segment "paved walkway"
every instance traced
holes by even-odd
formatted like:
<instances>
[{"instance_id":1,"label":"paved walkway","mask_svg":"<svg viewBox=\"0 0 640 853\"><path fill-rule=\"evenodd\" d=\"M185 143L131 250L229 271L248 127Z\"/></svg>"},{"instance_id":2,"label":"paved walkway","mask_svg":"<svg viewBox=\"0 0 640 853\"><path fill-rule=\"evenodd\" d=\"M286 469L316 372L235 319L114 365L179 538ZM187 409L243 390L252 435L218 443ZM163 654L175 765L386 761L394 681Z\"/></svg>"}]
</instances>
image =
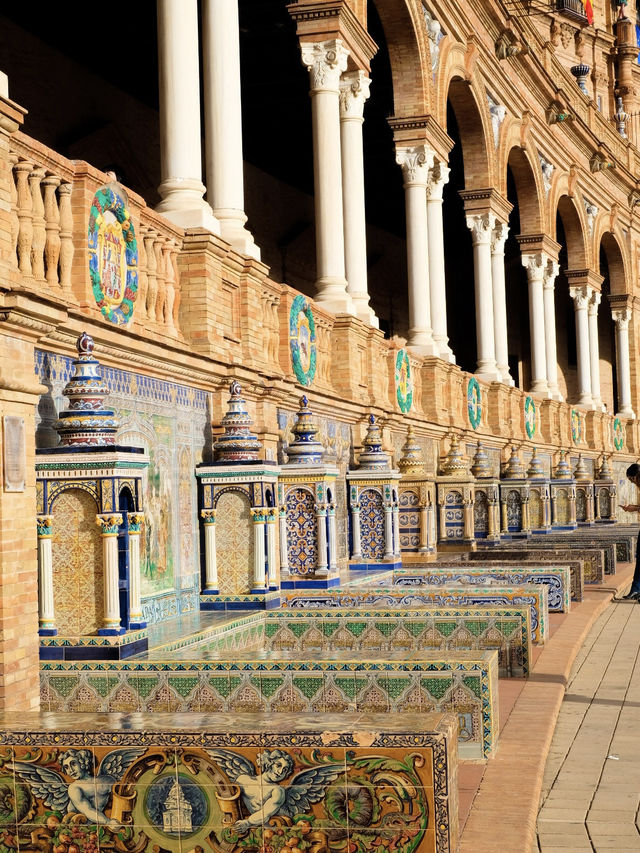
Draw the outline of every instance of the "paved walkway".
<instances>
[{"instance_id":1,"label":"paved walkway","mask_svg":"<svg viewBox=\"0 0 640 853\"><path fill-rule=\"evenodd\" d=\"M559 715L545 769L537 826L538 848L543 853L576 853L640 851L640 606L634 603L622 602L612 604L597 618L575 660Z\"/></svg>"}]
</instances>

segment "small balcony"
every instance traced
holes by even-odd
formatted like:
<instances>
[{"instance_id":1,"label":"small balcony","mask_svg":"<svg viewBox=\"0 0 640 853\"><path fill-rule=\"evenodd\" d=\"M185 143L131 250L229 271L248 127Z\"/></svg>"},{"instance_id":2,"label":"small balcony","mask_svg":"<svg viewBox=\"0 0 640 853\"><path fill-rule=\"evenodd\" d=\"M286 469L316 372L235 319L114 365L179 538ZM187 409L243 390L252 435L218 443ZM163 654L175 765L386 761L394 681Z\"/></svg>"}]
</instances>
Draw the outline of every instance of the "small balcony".
<instances>
[{"instance_id":1,"label":"small balcony","mask_svg":"<svg viewBox=\"0 0 640 853\"><path fill-rule=\"evenodd\" d=\"M555 11L579 23L584 24L588 23L588 21L583 3L579 0L555 0L555 4L552 3L552 7L555 5Z\"/></svg>"}]
</instances>

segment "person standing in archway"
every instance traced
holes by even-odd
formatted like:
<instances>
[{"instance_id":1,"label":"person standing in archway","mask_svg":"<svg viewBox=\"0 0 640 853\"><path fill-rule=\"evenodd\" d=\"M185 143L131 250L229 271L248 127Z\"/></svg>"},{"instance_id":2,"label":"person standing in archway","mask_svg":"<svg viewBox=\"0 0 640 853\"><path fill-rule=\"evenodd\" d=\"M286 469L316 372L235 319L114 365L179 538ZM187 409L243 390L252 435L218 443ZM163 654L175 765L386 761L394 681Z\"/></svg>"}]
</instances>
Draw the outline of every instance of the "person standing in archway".
<instances>
[{"instance_id":1,"label":"person standing in archway","mask_svg":"<svg viewBox=\"0 0 640 853\"><path fill-rule=\"evenodd\" d=\"M639 532L636 550L636 558L634 575L630 590L622 599L640 599L640 532ZM630 482L640 488L640 464L634 463L626 469L626 475ZM627 504L620 507L624 512L640 512L640 505Z\"/></svg>"}]
</instances>

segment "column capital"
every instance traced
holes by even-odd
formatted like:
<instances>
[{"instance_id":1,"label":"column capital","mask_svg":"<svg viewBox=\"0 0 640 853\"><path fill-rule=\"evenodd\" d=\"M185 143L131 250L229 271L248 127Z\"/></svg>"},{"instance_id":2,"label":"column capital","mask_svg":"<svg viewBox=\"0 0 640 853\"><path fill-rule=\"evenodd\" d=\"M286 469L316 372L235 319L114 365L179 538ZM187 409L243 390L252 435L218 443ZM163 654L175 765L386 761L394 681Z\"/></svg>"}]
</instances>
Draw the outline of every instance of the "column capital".
<instances>
[{"instance_id":1,"label":"column capital","mask_svg":"<svg viewBox=\"0 0 640 853\"><path fill-rule=\"evenodd\" d=\"M324 91L339 93L340 87L340 76L346 71L349 52L340 39L333 39L323 42L302 42L300 46L302 62L310 73L310 89L312 94Z\"/></svg>"},{"instance_id":2,"label":"column capital","mask_svg":"<svg viewBox=\"0 0 640 853\"><path fill-rule=\"evenodd\" d=\"M466 220L467 226L471 232L472 240L474 245L479 245L483 244L490 245L496 222L495 214L488 212L471 215L467 215Z\"/></svg>"},{"instance_id":3,"label":"column capital","mask_svg":"<svg viewBox=\"0 0 640 853\"><path fill-rule=\"evenodd\" d=\"M597 317L598 307L601 301L601 292L597 290L593 290L590 296L589 303L589 314Z\"/></svg>"},{"instance_id":4,"label":"column capital","mask_svg":"<svg viewBox=\"0 0 640 853\"><path fill-rule=\"evenodd\" d=\"M267 518L267 507L258 507L256 508L251 508L251 513L252 521L255 525L264 524Z\"/></svg>"},{"instance_id":5,"label":"column capital","mask_svg":"<svg viewBox=\"0 0 640 853\"><path fill-rule=\"evenodd\" d=\"M491 248L492 254L504 254L504 246L510 230L508 224L497 220L492 232L491 243Z\"/></svg>"},{"instance_id":6,"label":"column capital","mask_svg":"<svg viewBox=\"0 0 640 853\"><path fill-rule=\"evenodd\" d=\"M560 267L558 261L548 257L544 272L543 288L553 290L555 285L555 280L558 276Z\"/></svg>"},{"instance_id":7,"label":"column capital","mask_svg":"<svg viewBox=\"0 0 640 853\"><path fill-rule=\"evenodd\" d=\"M38 538L51 538L53 534L52 532L53 522L53 515L38 515L36 519L37 527L37 532Z\"/></svg>"},{"instance_id":8,"label":"column capital","mask_svg":"<svg viewBox=\"0 0 640 853\"><path fill-rule=\"evenodd\" d=\"M427 186L427 199L433 201L442 201L444 185L448 182L451 170L448 166L437 160L429 173L429 178Z\"/></svg>"},{"instance_id":9,"label":"column capital","mask_svg":"<svg viewBox=\"0 0 640 853\"><path fill-rule=\"evenodd\" d=\"M402 147L396 146L396 162L402 169L404 182L404 186L422 186L426 188L429 178L429 172L433 165L434 157L434 152L424 144L416 147Z\"/></svg>"},{"instance_id":10,"label":"column capital","mask_svg":"<svg viewBox=\"0 0 640 853\"><path fill-rule=\"evenodd\" d=\"M529 280L542 280L544 276L547 260L546 255L542 252L535 252L528 254L522 253L521 257L522 263L526 270Z\"/></svg>"},{"instance_id":11,"label":"column capital","mask_svg":"<svg viewBox=\"0 0 640 853\"><path fill-rule=\"evenodd\" d=\"M210 524L215 524L216 520L216 509L202 509L200 513L201 516L205 525Z\"/></svg>"},{"instance_id":12,"label":"column capital","mask_svg":"<svg viewBox=\"0 0 640 853\"><path fill-rule=\"evenodd\" d=\"M625 307L621 308L612 308L612 320L617 324L620 329L627 329L632 316L632 311L630 307Z\"/></svg>"},{"instance_id":13,"label":"column capital","mask_svg":"<svg viewBox=\"0 0 640 853\"><path fill-rule=\"evenodd\" d=\"M327 512L327 503L319 503L314 505L314 510L317 517L326 516Z\"/></svg>"},{"instance_id":14,"label":"column capital","mask_svg":"<svg viewBox=\"0 0 640 853\"><path fill-rule=\"evenodd\" d=\"M574 302L575 310L587 309L591 295L589 285L580 285L578 286L571 286L569 289L570 295Z\"/></svg>"},{"instance_id":15,"label":"column capital","mask_svg":"<svg viewBox=\"0 0 640 853\"><path fill-rule=\"evenodd\" d=\"M129 534L135 534L140 533L141 527L145 520L145 514L141 512L128 512L127 515L129 527Z\"/></svg>"},{"instance_id":16,"label":"column capital","mask_svg":"<svg viewBox=\"0 0 640 853\"><path fill-rule=\"evenodd\" d=\"M341 78L339 83L340 91L340 116L342 120L352 120L363 121L363 113L365 102L369 98L371 81L364 71L360 70L344 73Z\"/></svg>"},{"instance_id":17,"label":"column capital","mask_svg":"<svg viewBox=\"0 0 640 853\"><path fill-rule=\"evenodd\" d=\"M118 534L118 527L122 524L123 520L122 514L116 513L109 514L98 514L96 517L96 523L101 529L101 536L114 536Z\"/></svg>"}]
</instances>

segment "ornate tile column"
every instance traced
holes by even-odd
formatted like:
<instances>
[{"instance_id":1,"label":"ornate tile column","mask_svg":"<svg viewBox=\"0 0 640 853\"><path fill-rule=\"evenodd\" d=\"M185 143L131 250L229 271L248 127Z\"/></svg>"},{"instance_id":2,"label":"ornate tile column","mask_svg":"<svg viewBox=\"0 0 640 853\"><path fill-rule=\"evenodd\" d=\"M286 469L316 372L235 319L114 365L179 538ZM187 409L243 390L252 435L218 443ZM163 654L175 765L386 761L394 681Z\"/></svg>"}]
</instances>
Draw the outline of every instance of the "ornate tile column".
<instances>
[{"instance_id":1,"label":"ornate tile column","mask_svg":"<svg viewBox=\"0 0 640 853\"><path fill-rule=\"evenodd\" d=\"M52 636L56 635L53 583L52 538L53 515L38 515L37 520L38 554L39 627L39 635L44 636Z\"/></svg>"},{"instance_id":2,"label":"ornate tile column","mask_svg":"<svg viewBox=\"0 0 640 853\"><path fill-rule=\"evenodd\" d=\"M112 514L97 514L96 523L100 528L103 546L104 608L103 627L98 630L99 635L115 635L123 633L125 629L121 627L121 621L119 599L118 548L118 534L123 518L121 514L116 513Z\"/></svg>"},{"instance_id":3,"label":"ornate tile column","mask_svg":"<svg viewBox=\"0 0 640 853\"><path fill-rule=\"evenodd\" d=\"M147 623L143 621L141 598L140 553L140 541L141 527L145 517L144 513L130 512L128 516L129 556L129 629L145 628Z\"/></svg>"},{"instance_id":4,"label":"ornate tile column","mask_svg":"<svg viewBox=\"0 0 640 853\"><path fill-rule=\"evenodd\" d=\"M202 509L200 513L204 523L205 545L205 584L202 593L207 595L219 593L217 564L216 543L216 509Z\"/></svg>"}]
</instances>

